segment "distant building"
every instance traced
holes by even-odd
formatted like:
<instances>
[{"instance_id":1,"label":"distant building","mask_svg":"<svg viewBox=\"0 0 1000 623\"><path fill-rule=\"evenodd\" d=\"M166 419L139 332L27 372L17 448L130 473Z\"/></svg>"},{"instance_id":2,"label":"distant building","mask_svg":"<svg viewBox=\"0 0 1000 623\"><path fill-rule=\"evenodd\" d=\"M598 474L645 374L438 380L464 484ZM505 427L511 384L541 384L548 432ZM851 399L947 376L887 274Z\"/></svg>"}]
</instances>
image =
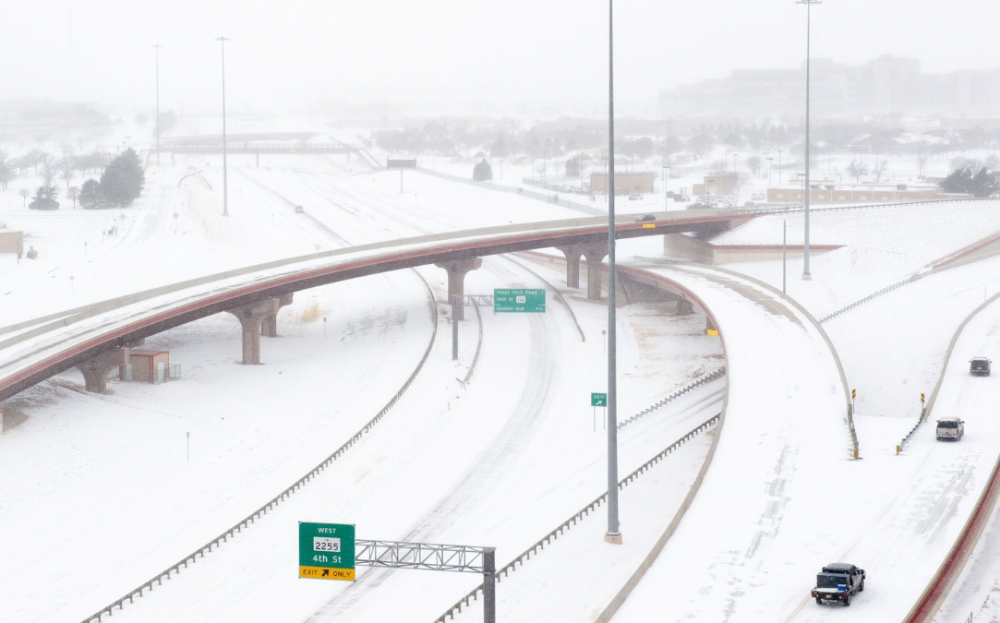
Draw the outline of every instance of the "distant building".
<instances>
[{"instance_id":1,"label":"distant building","mask_svg":"<svg viewBox=\"0 0 1000 623\"><path fill-rule=\"evenodd\" d=\"M864 65L847 65L827 59L813 59L811 65L811 114L818 116L905 113L927 113L961 115L995 115L1000 106L1000 68L988 71L963 71L946 74L924 74L916 59L883 56ZM727 78L708 80L661 91L660 100L662 112L665 117L688 115L707 117L745 117L804 116L805 98L805 63L798 69L736 70Z\"/></svg>"},{"instance_id":2,"label":"distant building","mask_svg":"<svg viewBox=\"0 0 1000 623\"><path fill-rule=\"evenodd\" d=\"M0 254L11 253L20 256L23 254L23 231L6 229L0 226Z\"/></svg>"},{"instance_id":3,"label":"distant building","mask_svg":"<svg viewBox=\"0 0 1000 623\"><path fill-rule=\"evenodd\" d=\"M697 197L709 195L722 196L736 196L738 178L735 173L719 173L704 176L702 183L693 185L692 194Z\"/></svg>"},{"instance_id":4,"label":"distant building","mask_svg":"<svg viewBox=\"0 0 1000 623\"><path fill-rule=\"evenodd\" d=\"M653 192L654 178L654 172L615 172L614 181L616 195L626 194L647 193ZM591 191L595 193L608 193L608 183L608 173L591 173Z\"/></svg>"}]
</instances>

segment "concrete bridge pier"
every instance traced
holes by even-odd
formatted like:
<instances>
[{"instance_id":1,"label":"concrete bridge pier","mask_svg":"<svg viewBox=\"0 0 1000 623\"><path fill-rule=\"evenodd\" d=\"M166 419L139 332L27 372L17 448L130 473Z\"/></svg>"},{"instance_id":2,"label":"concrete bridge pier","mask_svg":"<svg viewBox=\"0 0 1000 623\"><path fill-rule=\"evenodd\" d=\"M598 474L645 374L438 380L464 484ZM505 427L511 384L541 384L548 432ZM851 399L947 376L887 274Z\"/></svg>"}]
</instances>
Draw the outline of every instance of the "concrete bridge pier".
<instances>
[{"instance_id":1,"label":"concrete bridge pier","mask_svg":"<svg viewBox=\"0 0 1000 623\"><path fill-rule=\"evenodd\" d=\"M267 316L275 317L280 307L280 300L273 298L237 307L226 311L238 318L242 326L242 352L244 365L261 365L260 348L260 341L262 325Z\"/></svg>"},{"instance_id":2,"label":"concrete bridge pier","mask_svg":"<svg viewBox=\"0 0 1000 623\"><path fill-rule=\"evenodd\" d=\"M587 261L587 298L590 300L601 300L602 276L601 266L604 258L608 255L609 251L608 245L598 245L583 247L582 251Z\"/></svg>"},{"instance_id":3,"label":"concrete bridge pier","mask_svg":"<svg viewBox=\"0 0 1000 623\"><path fill-rule=\"evenodd\" d=\"M583 254L583 248L579 245L568 245L570 246L558 247L556 248L563 253L566 259L567 267L567 274L566 279L567 287L575 288L579 288L580 264L580 259Z\"/></svg>"},{"instance_id":4,"label":"concrete bridge pier","mask_svg":"<svg viewBox=\"0 0 1000 623\"><path fill-rule=\"evenodd\" d=\"M694 312L693 304L685 297L681 297L677 299L675 313L676 316L686 315L690 314Z\"/></svg>"},{"instance_id":5,"label":"concrete bridge pier","mask_svg":"<svg viewBox=\"0 0 1000 623\"><path fill-rule=\"evenodd\" d=\"M94 393L106 394L108 377L112 370L123 370L129 363L130 349L143 344L143 339L139 341L118 347L104 352L76 366L84 376L86 391Z\"/></svg>"},{"instance_id":6,"label":"concrete bridge pier","mask_svg":"<svg viewBox=\"0 0 1000 623\"><path fill-rule=\"evenodd\" d=\"M469 258L471 259L457 260L440 263L436 263L435 266L445 269L448 275L448 303L450 304L455 296L464 297L464 283L465 275L470 271L480 268L482 264L482 258ZM458 316L457 320L464 320L464 305L459 305L457 314Z\"/></svg>"},{"instance_id":7,"label":"concrete bridge pier","mask_svg":"<svg viewBox=\"0 0 1000 623\"><path fill-rule=\"evenodd\" d=\"M262 324L262 335L269 337L278 337L276 320L277 316L277 313L264 318ZM285 307L293 302L293 293L288 293L278 297L278 309Z\"/></svg>"}]
</instances>

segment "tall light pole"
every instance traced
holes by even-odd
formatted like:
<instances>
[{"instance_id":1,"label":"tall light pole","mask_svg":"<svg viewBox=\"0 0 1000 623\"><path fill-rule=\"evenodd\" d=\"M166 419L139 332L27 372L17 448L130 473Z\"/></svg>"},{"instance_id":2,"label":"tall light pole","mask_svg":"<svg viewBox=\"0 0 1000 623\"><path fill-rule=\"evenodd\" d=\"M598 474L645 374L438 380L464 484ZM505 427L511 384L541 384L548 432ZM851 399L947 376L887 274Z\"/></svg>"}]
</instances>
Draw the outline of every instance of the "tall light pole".
<instances>
[{"instance_id":1,"label":"tall light pole","mask_svg":"<svg viewBox=\"0 0 1000 623\"><path fill-rule=\"evenodd\" d=\"M158 51L162 46L158 44L151 46L155 49L156 65L156 122L155 120L156 134L157 164L160 165L160 120L159 97L159 82L158 59Z\"/></svg>"},{"instance_id":2,"label":"tall light pole","mask_svg":"<svg viewBox=\"0 0 1000 623\"><path fill-rule=\"evenodd\" d=\"M608 525L604 541L614 544L622 544L618 511L617 432L616 401L616 310L615 215L614 151L613 64L613 0L609 0L609 142L608 175L610 192L609 196L608 237L609 250L608 295L608 403L607 411L608 457Z\"/></svg>"},{"instance_id":3,"label":"tall light pole","mask_svg":"<svg viewBox=\"0 0 1000 623\"><path fill-rule=\"evenodd\" d=\"M225 68L224 45L229 39L223 36L215 39L220 42L222 53L222 101L223 123L223 138L222 142L223 162L223 189L224 207L223 216L228 217L227 179L227 151L225 97Z\"/></svg>"},{"instance_id":4,"label":"tall light pole","mask_svg":"<svg viewBox=\"0 0 1000 623\"><path fill-rule=\"evenodd\" d=\"M797 0L796 4L804 4L807 8L807 41L806 86L806 125L805 148L805 173L804 206L805 210L804 251L804 262L802 279L807 280L811 279L809 260L809 243L810 201L811 190L810 181L810 57L811 35L811 5L822 3L822 0Z\"/></svg>"}]
</instances>

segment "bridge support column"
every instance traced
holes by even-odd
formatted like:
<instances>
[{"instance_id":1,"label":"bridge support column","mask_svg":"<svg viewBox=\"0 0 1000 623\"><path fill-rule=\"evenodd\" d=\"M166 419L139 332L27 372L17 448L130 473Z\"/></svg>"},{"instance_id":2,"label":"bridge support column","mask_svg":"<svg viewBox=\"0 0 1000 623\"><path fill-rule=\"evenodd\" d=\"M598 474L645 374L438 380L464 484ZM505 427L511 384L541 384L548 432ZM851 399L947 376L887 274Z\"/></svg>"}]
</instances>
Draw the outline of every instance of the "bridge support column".
<instances>
[{"instance_id":1,"label":"bridge support column","mask_svg":"<svg viewBox=\"0 0 1000 623\"><path fill-rule=\"evenodd\" d=\"M567 263L567 274L566 279L567 287L575 288L579 289L580 263L580 259L583 254L583 248L579 245L571 245L563 247L556 247L559 251L563 252Z\"/></svg>"},{"instance_id":2,"label":"bridge support column","mask_svg":"<svg viewBox=\"0 0 1000 623\"><path fill-rule=\"evenodd\" d=\"M435 265L446 270L448 275L448 303L450 304L455 296L464 297L464 283L465 275L470 271L480 268L482 264L482 258L471 258L463 260L457 260L441 263L436 263ZM458 316L457 320L464 320L464 305L460 305L457 312Z\"/></svg>"},{"instance_id":3,"label":"bridge support column","mask_svg":"<svg viewBox=\"0 0 1000 623\"><path fill-rule=\"evenodd\" d=\"M609 250L607 245L594 245L596 246L583 247L582 251L587 261L587 298L590 300L600 300L601 296L602 282L602 273L601 268L603 260L608 254Z\"/></svg>"},{"instance_id":4,"label":"bridge support column","mask_svg":"<svg viewBox=\"0 0 1000 623\"><path fill-rule=\"evenodd\" d=\"M278 337L276 320L277 316L277 312L273 315L271 315L264 318L262 324L262 335L269 337ZM283 307L287 306L293 302L293 293L288 293L278 297L278 310Z\"/></svg>"},{"instance_id":5,"label":"bridge support column","mask_svg":"<svg viewBox=\"0 0 1000 623\"><path fill-rule=\"evenodd\" d=\"M682 315L687 315L693 313L693 304L686 298L681 297L677 299L676 306L675 315L679 316Z\"/></svg>"},{"instance_id":6,"label":"bridge support column","mask_svg":"<svg viewBox=\"0 0 1000 623\"><path fill-rule=\"evenodd\" d=\"M86 391L94 393L106 394L108 377L112 370L123 370L129 363L130 348L139 345L142 341L106 351L76 366L84 376Z\"/></svg>"},{"instance_id":7,"label":"bridge support column","mask_svg":"<svg viewBox=\"0 0 1000 623\"><path fill-rule=\"evenodd\" d=\"M718 328L710 316L706 315L706 331L710 330L714 331L718 331Z\"/></svg>"},{"instance_id":8,"label":"bridge support column","mask_svg":"<svg viewBox=\"0 0 1000 623\"><path fill-rule=\"evenodd\" d=\"M279 299L268 299L232 309L226 311L238 318L242 326L242 352L244 365L257 365L261 364L260 349L260 340L262 324L266 317L276 315L280 307Z\"/></svg>"},{"instance_id":9,"label":"bridge support column","mask_svg":"<svg viewBox=\"0 0 1000 623\"><path fill-rule=\"evenodd\" d=\"M259 168L260 164L259 163L259 158L260 154L261 153L257 152L255 154L255 164L256 168Z\"/></svg>"}]
</instances>

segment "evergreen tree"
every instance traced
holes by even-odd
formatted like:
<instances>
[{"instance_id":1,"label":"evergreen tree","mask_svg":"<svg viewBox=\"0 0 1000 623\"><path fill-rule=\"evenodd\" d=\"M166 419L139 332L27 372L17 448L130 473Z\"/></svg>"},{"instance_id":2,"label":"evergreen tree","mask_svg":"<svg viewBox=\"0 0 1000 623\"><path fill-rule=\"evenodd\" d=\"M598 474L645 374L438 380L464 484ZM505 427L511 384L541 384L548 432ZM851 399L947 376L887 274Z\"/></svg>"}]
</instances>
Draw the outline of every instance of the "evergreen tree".
<instances>
[{"instance_id":1,"label":"evergreen tree","mask_svg":"<svg viewBox=\"0 0 1000 623\"><path fill-rule=\"evenodd\" d=\"M947 178L940 183L941 188L948 193L972 194L976 197L988 197L999 190L1000 188L993 174L985 167L980 168L976 174L971 166L963 166L952 171Z\"/></svg>"},{"instance_id":2,"label":"evergreen tree","mask_svg":"<svg viewBox=\"0 0 1000 623\"><path fill-rule=\"evenodd\" d=\"M103 207L101 191L99 183L93 179L88 179L82 186L78 197L80 206L85 209L93 209Z\"/></svg>"},{"instance_id":3,"label":"evergreen tree","mask_svg":"<svg viewBox=\"0 0 1000 623\"><path fill-rule=\"evenodd\" d=\"M55 200L59 190L50 185L45 185L38 188L34 198L29 204L29 209L44 210L55 210L59 209L60 204Z\"/></svg>"},{"instance_id":4,"label":"evergreen tree","mask_svg":"<svg viewBox=\"0 0 1000 623\"><path fill-rule=\"evenodd\" d=\"M102 174L100 182L100 194L103 203L110 207L122 207L130 205L140 194L144 186L144 173L140 162L134 149L131 148L113 160Z\"/></svg>"},{"instance_id":5,"label":"evergreen tree","mask_svg":"<svg viewBox=\"0 0 1000 623\"><path fill-rule=\"evenodd\" d=\"M493 180L493 176L492 169L489 163L488 163L484 157L480 162L475 165L473 173L473 180L477 182Z\"/></svg>"},{"instance_id":6,"label":"evergreen tree","mask_svg":"<svg viewBox=\"0 0 1000 623\"><path fill-rule=\"evenodd\" d=\"M579 178L581 171L581 163L577 157L574 157L566 161L565 168L566 177L571 178Z\"/></svg>"}]
</instances>

